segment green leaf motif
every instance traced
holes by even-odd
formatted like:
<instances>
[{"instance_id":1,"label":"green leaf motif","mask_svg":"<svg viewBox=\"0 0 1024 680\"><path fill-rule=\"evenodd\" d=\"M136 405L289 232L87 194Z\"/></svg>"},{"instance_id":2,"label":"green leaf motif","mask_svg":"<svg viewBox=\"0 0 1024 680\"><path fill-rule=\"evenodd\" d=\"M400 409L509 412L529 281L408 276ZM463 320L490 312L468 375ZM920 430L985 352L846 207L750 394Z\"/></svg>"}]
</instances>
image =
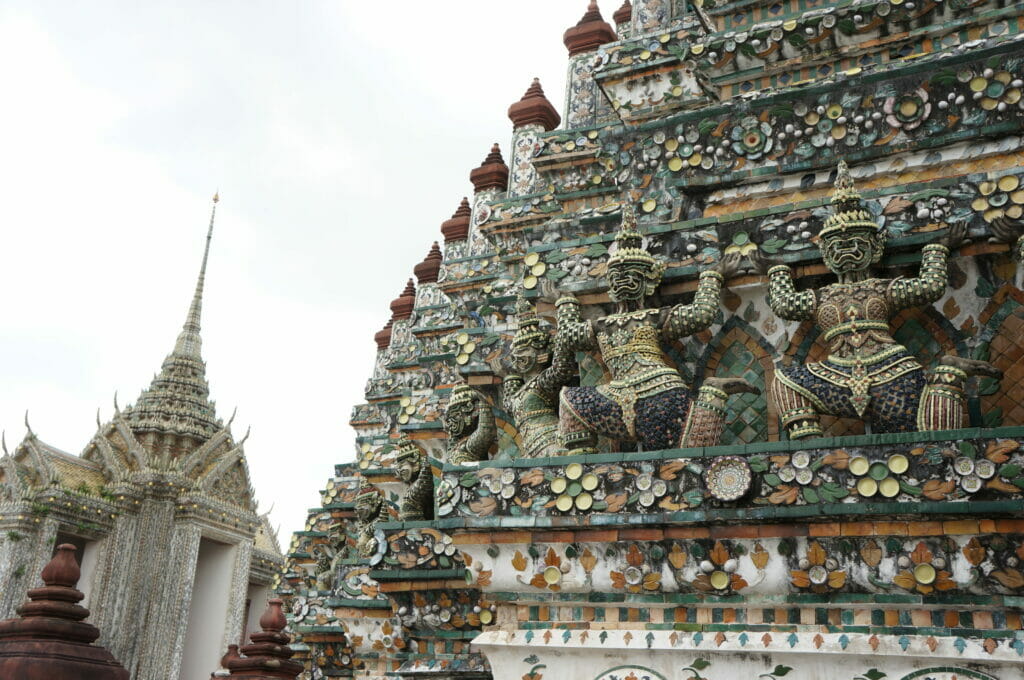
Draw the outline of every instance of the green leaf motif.
<instances>
[{"instance_id":1,"label":"green leaf motif","mask_svg":"<svg viewBox=\"0 0 1024 680\"><path fill-rule=\"evenodd\" d=\"M1021 475L1021 466L1017 464L1012 464L1008 463L1001 466L999 470L999 476L1008 479L1012 479Z\"/></svg>"},{"instance_id":2,"label":"green leaf motif","mask_svg":"<svg viewBox=\"0 0 1024 680\"><path fill-rule=\"evenodd\" d=\"M768 463L766 458L762 456L753 456L748 459L748 464L752 472L758 473L767 471Z\"/></svg>"},{"instance_id":3,"label":"green leaf motif","mask_svg":"<svg viewBox=\"0 0 1024 680\"><path fill-rule=\"evenodd\" d=\"M1002 426L1003 418L1002 408L999 407L985 414L983 420L983 425L989 428Z\"/></svg>"},{"instance_id":4,"label":"green leaf motif","mask_svg":"<svg viewBox=\"0 0 1024 680\"><path fill-rule=\"evenodd\" d=\"M768 473L770 474L765 474L763 478L765 483L771 486L775 487L781 484L781 480L778 475L773 473Z\"/></svg>"},{"instance_id":5,"label":"green leaf motif","mask_svg":"<svg viewBox=\"0 0 1024 680\"><path fill-rule=\"evenodd\" d=\"M817 492L814 488L809 486L805 486L802 490L802 495L805 501L809 504L817 504L819 501L819 497Z\"/></svg>"},{"instance_id":6,"label":"green leaf motif","mask_svg":"<svg viewBox=\"0 0 1024 680\"><path fill-rule=\"evenodd\" d=\"M779 250L781 248L786 245L787 241L783 239L770 239L764 242L760 245L760 249L767 254L776 254Z\"/></svg>"},{"instance_id":7,"label":"green leaf motif","mask_svg":"<svg viewBox=\"0 0 1024 680\"><path fill-rule=\"evenodd\" d=\"M556 281L560 280L566 276L567 276L569 272L565 270L556 268L549 268L545 274L545 277L551 280Z\"/></svg>"},{"instance_id":8,"label":"green leaf motif","mask_svg":"<svg viewBox=\"0 0 1024 680\"><path fill-rule=\"evenodd\" d=\"M703 503L703 495L701 491L697 489L692 489L682 494L682 499L686 502L689 507L697 507Z\"/></svg>"},{"instance_id":9,"label":"green leaf motif","mask_svg":"<svg viewBox=\"0 0 1024 680\"><path fill-rule=\"evenodd\" d=\"M784 676L789 673L793 668L788 666L782 665L777 665L773 670L771 674L775 676L780 677Z\"/></svg>"},{"instance_id":10,"label":"green leaf motif","mask_svg":"<svg viewBox=\"0 0 1024 680\"><path fill-rule=\"evenodd\" d=\"M689 668L699 671L704 670L710 666L710 662L703 658L696 658Z\"/></svg>"},{"instance_id":11,"label":"green leaf motif","mask_svg":"<svg viewBox=\"0 0 1024 680\"><path fill-rule=\"evenodd\" d=\"M958 448L963 456L973 459L977 459L977 449L973 443L969 441L962 441L958 443Z\"/></svg>"},{"instance_id":12,"label":"green leaf motif","mask_svg":"<svg viewBox=\"0 0 1024 680\"><path fill-rule=\"evenodd\" d=\"M819 489L819 494L823 502L830 503L835 502L847 496L849 492L846 488L834 482L825 482Z\"/></svg>"},{"instance_id":13,"label":"green leaf motif","mask_svg":"<svg viewBox=\"0 0 1024 680\"><path fill-rule=\"evenodd\" d=\"M990 377L986 377L979 380L978 391L979 396L989 396L995 394L999 391L1000 385L999 380Z\"/></svg>"},{"instance_id":14,"label":"green leaf motif","mask_svg":"<svg viewBox=\"0 0 1024 680\"><path fill-rule=\"evenodd\" d=\"M921 496L923 493L922 489L905 481L901 479L899 482L900 488L902 492L907 493L914 496Z\"/></svg>"}]
</instances>

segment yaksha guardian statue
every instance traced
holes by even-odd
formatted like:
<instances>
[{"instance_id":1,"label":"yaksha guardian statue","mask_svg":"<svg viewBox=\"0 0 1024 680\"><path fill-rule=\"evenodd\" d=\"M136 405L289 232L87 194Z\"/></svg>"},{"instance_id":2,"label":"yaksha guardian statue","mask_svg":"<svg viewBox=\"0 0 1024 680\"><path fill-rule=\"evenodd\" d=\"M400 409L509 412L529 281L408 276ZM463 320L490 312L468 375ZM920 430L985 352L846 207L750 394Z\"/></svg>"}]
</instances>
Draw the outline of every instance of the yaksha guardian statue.
<instances>
[{"instance_id":1,"label":"yaksha guardian statue","mask_svg":"<svg viewBox=\"0 0 1024 680\"><path fill-rule=\"evenodd\" d=\"M512 342L510 362L514 374L506 376L503 383L505 407L513 414L521 439L521 455L525 457L553 456L565 452L558 439L558 395L561 388L572 380L576 373L575 353L568 346L564 337L558 337L552 342L550 333L541 328L541 322L531 304L520 295L517 305L518 328Z\"/></svg>"},{"instance_id":2,"label":"yaksha guardian statue","mask_svg":"<svg viewBox=\"0 0 1024 680\"><path fill-rule=\"evenodd\" d=\"M358 520L356 546L359 557L370 557L376 552L378 545L375 537L376 523L385 519L385 514L382 497L376 488L371 485L363 478L360 483L359 491L355 500L355 513Z\"/></svg>"},{"instance_id":3,"label":"yaksha guardian statue","mask_svg":"<svg viewBox=\"0 0 1024 680\"><path fill-rule=\"evenodd\" d=\"M951 227L942 242L924 245L919 278L871 278L869 269L883 257L885 235L862 204L845 162L840 162L832 202L834 209L821 230L819 244L825 265L838 276L838 282L816 290L796 291L789 266L779 264L768 269L769 304L777 315L788 320L815 320L831 353L821 362L776 368L771 393L791 439L822 436L819 415L866 418L874 433L956 429L962 427L964 402L963 385L969 375L1001 377L1001 373L988 363L946 355L927 377L919 361L891 337L890 320L903 308L933 303L943 295L947 285L947 262L951 248L962 240L966 231L962 223Z\"/></svg>"},{"instance_id":4,"label":"yaksha guardian statue","mask_svg":"<svg viewBox=\"0 0 1024 680\"><path fill-rule=\"evenodd\" d=\"M434 493L433 478L428 459L423 450L404 434L399 441L399 448L395 464L396 475L408 486L400 504L399 519L405 521L430 520L434 518Z\"/></svg>"},{"instance_id":5,"label":"yaksha guardian statue","mask_svg":"<svg viewBox=\"0 0 1024 680\"><path fill-rule=\"evenodd\" d=\"M632 207L625 205L616 250L608 260L609 297L617 304L617 313L592 321L581 320L579 301L569 296L557 301L557 341L574 350L598 349L612 377L605 385L563 388L560 399L560 433L564 445L573 453L594 452L598 434L619 441L639 441L645 450L717 444L724 422L726 395L757 390L741 379L707 378L699 391L693 409L689 389L677 369L670 366L661 344L693 334L709 327L717 315L724 278L737 270L739 254L724 257L715 268L702 272L693 304L661 308L644 307L644 302L658 287L665 267L644 249Z\"/></svg>"},{"instance_id":6,"label":"yaksha guardian statue","mask_svg":"<svg viewBox=\"0 0 1024 680\"><path fill-rule=\"evenodd\" d=\"M442 416L442 421L448 437L447 454L447 463L454 465L478 462L487 459L488 452L496 436L496 428L494 416L490 406L480 393L467 385L462 384L452 388L448 404Z\"/></svg>"}]
</instances>

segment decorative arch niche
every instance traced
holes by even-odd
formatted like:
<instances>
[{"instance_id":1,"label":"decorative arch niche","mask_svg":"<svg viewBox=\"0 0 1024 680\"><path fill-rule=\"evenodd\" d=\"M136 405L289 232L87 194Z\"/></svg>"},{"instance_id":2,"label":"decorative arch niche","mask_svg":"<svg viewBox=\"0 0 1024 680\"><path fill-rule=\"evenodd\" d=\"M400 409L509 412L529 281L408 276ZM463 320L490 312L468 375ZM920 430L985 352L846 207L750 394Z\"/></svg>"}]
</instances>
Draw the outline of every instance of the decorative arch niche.
<instances>
[{"instance_id":1,"label":"decorative arch niche","mask_svg":"<svg viewBox=\"0 0 1024 680\"><path fill-rule=\"evenodd\" d=\"M730 396L727 407L728 412L721 440L722 445L779 440L778 419L774 404L768 399L767 386L774 375L774 350L758 331L738 316L731 316L708 343L696 368L695 385L699 386L707 377L727 377L744 378L760 390L760 394L742 394Z\"/></svg>"}]
</instances>

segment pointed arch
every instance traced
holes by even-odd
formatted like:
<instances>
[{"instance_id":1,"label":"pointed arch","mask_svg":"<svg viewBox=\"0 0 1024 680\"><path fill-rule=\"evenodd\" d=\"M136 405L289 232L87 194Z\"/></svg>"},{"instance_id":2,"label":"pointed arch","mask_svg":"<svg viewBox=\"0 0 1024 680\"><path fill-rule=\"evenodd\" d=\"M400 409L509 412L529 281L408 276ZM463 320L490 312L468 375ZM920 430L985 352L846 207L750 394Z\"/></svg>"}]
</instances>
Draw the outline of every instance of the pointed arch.
<instances>
[{"instance_id":1,"label":"pointed arch","mask_svg":"<svg viewBox=\"0 0 1024 680\"><path fill-rule=\"evenodd\" d=\"M978 319L981 326L976 357L987 360L1003 372L1002 381L981 380L979 384L979 410L983 426L1015 425L1024 424L1024 292L1008 283L995 292Z\"/></svg>"},{"instance_id":2,"label":"pointed arch","mask_svg":"<svg viewBox=\"0 0 1024 680\"><path fill-rule=\"evenodd\" d=\"M83 460L92 460L96 457L89 455L92 450L98 452L98 462L105 477L109 480L121 481L127 478L129 470L128 470L119 454L101 430L93 438L82 454Z\"/></svg>"},{"instance_id":3,"label":"pointed arch","mask_svg":"<svg viewBox=\"0 0 1024 680\"><path fill-rule=\"evenodd\" d=\"M121 413L117 413L112 423L125 443L126 448L131 460L137 465L136 469L140 471L147 467L147 453L130 428Z\"/></svg>"},{"instance_id":4,"label":"pointed arch","mask_svg":"<svg viewBox=\"0 0 1024 680\"><path fill-rule=\"evenodd\" d=\"M774 350L757 329L735 314L729 318L707 344L695 370L695 387L709 377L731 378L743 378L759 389L760 394L743 394L731 396L728 401L726 420L721 440L722 444L752 443L778 439L778 419L774 406L767 397L767 386L774 375Z\"/></svg>"},{"instance_id":5,"label":"pointed arch","mask_svg":"<svg viewBox=\"0 0 1024 680\"><path fill-rule=\"evenodd\" d=\"M244 456L244 452L241 446L237 445L228 450L215 464L198 479L199 485L204 491L209 491L215 483L221 479L235 463L243 460Z\"/></svg>"},{"instance_id":6,"label":"pointed arch","mask_svg":"<svg viewBox=\"0 0 1024 680\"><path fill-rule=\"evenodd\" d=\"M15 459L23 451L32 474L35 478L35 482L39 487L44 488L56 483L58 479L56 470L38 445L38 441L34 434L30 431L16 449L14 453Z\"/></svg>"},{"instance_id":7,"label":"pointed arch","mask_svg":"<svg viewBox=\"0 0 1024 680\"><path fill-rule=\"evenodd\" d=\"M179 471L183 476L190 477L195 469L202 470L210 455L214 452L230 438L230 434L227 428L223 428L200 446L185 457L179 464Z\"/></svg>"}]
</instances>

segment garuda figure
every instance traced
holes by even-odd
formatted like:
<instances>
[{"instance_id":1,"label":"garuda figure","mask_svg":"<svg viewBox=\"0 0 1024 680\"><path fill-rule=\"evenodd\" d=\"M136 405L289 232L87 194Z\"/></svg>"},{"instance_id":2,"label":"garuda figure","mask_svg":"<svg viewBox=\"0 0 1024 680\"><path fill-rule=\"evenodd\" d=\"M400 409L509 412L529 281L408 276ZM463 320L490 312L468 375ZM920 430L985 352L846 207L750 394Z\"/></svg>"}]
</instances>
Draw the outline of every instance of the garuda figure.
<instances>
[{"instance_id":1,"label":"garuda figure","mask_svg":"<svg viewBox=\"0 0 1024 680\"><path fill-rule=\"evenodd\" d=\"M399 519L405 521L430 520L434 518L434 493L433 478L428 459L423 450L406 436L402 436L399 442L399 449L395 463L396 475L408 486L400 504Z\"/></svg>"},{"instance_id":2,"label":"garuda figure","mask_svg":"<svg viewBox=\"0 0 1024 680\"><path fill-rule=\"evenodd\" d=\"M379 492L363 478L355 502L355 513L358 521L356 548L360 557L370 557L377 551L377 540L374 535L377 523L385 518L383 500Z\"/></svg>"},{"instance_id":3,"label":"garuda figure","mask_svg":"<svg viewBox=\"0 0 1024 680\"><path fill-rule=\"evenodd\" d=\"M815 290L795 291L790 267L781 264L768 268L769 303L776 315L789 320L814 320L830 350L828 357L820 362L777 368L770 390L790 439L823 436L819 415L865 418L875 433L954 429L962 427L964 402L963 385L969 375L1001 377L1001 373L988 363L946 355L928 376L914 356L892 338L889 321L903 308L934 303L943 295L947 285L947 262L951 248L964 239L964 224L953 225L941 242L923 247L919 278L872 278L869 269L883 257L885 235L862 204L845 162L840 162L832 202L834 209L821 230L819 245L825 265L838 276L838 282Z\"/></svg>"},{"instance_id":4,"label":"garuda figure","mask_svg":"<svg viewBox=\"0 0 1024 680\"><path fill-rule=\"evenodd\" d=\"M727 394L757 390L741 379L706 378L692 409L689 388L662 351L662 344L693 334L710 326L718 312L723 279L737 270L739 254L726 255L715 268L701 272L694 303L658 308L643 305L659 284L665 267L644 249L631 206L626 205L617 241L617 249L608 260L609 297L617 304L617 313L591 321L581 320L580 303L573 297L563 297L556 303L558 326L556 340L572 350L599 350L612 379L601 386L565 387L560 396L560 434L564 445L574 453L594 452L598 434L619 441L639 441L645 450L717 444L724 421L724 407Z\"/></svg>"},{"instance_id":5,"label":"garuda figure","mask_svg":"<svg viewBox=\"0 0 1024 680\"><path fill-rule=\"evenodd\" d=\"M520 296L517 306L518 327L512 342L510 364L515 374L508 375L503 382L503 397L506 408L513 414L521 439L521 455L525 457L553 456L565 452L558 439L558 396L560 388L569 383L576 373L575 353L569 348L564 338L556 338L553 343L549 333L541 328L541 322L530 303Z\"/></svg>"},{"instance_id":6,"label":"garuda figure","mask_svg":"<svg viewBox=\"0 0 1024 680\"><path fill-rule=\"evenodd\" d=\"M442 421L448 437L447 452L447 462L453 465L459 465L481 461L486 459L490 448L496 437L496 428L494 416L490 406L478 392L467 385L461 384L452 388L448 404L442 416Z\"/></svg>"}]
</instances>

